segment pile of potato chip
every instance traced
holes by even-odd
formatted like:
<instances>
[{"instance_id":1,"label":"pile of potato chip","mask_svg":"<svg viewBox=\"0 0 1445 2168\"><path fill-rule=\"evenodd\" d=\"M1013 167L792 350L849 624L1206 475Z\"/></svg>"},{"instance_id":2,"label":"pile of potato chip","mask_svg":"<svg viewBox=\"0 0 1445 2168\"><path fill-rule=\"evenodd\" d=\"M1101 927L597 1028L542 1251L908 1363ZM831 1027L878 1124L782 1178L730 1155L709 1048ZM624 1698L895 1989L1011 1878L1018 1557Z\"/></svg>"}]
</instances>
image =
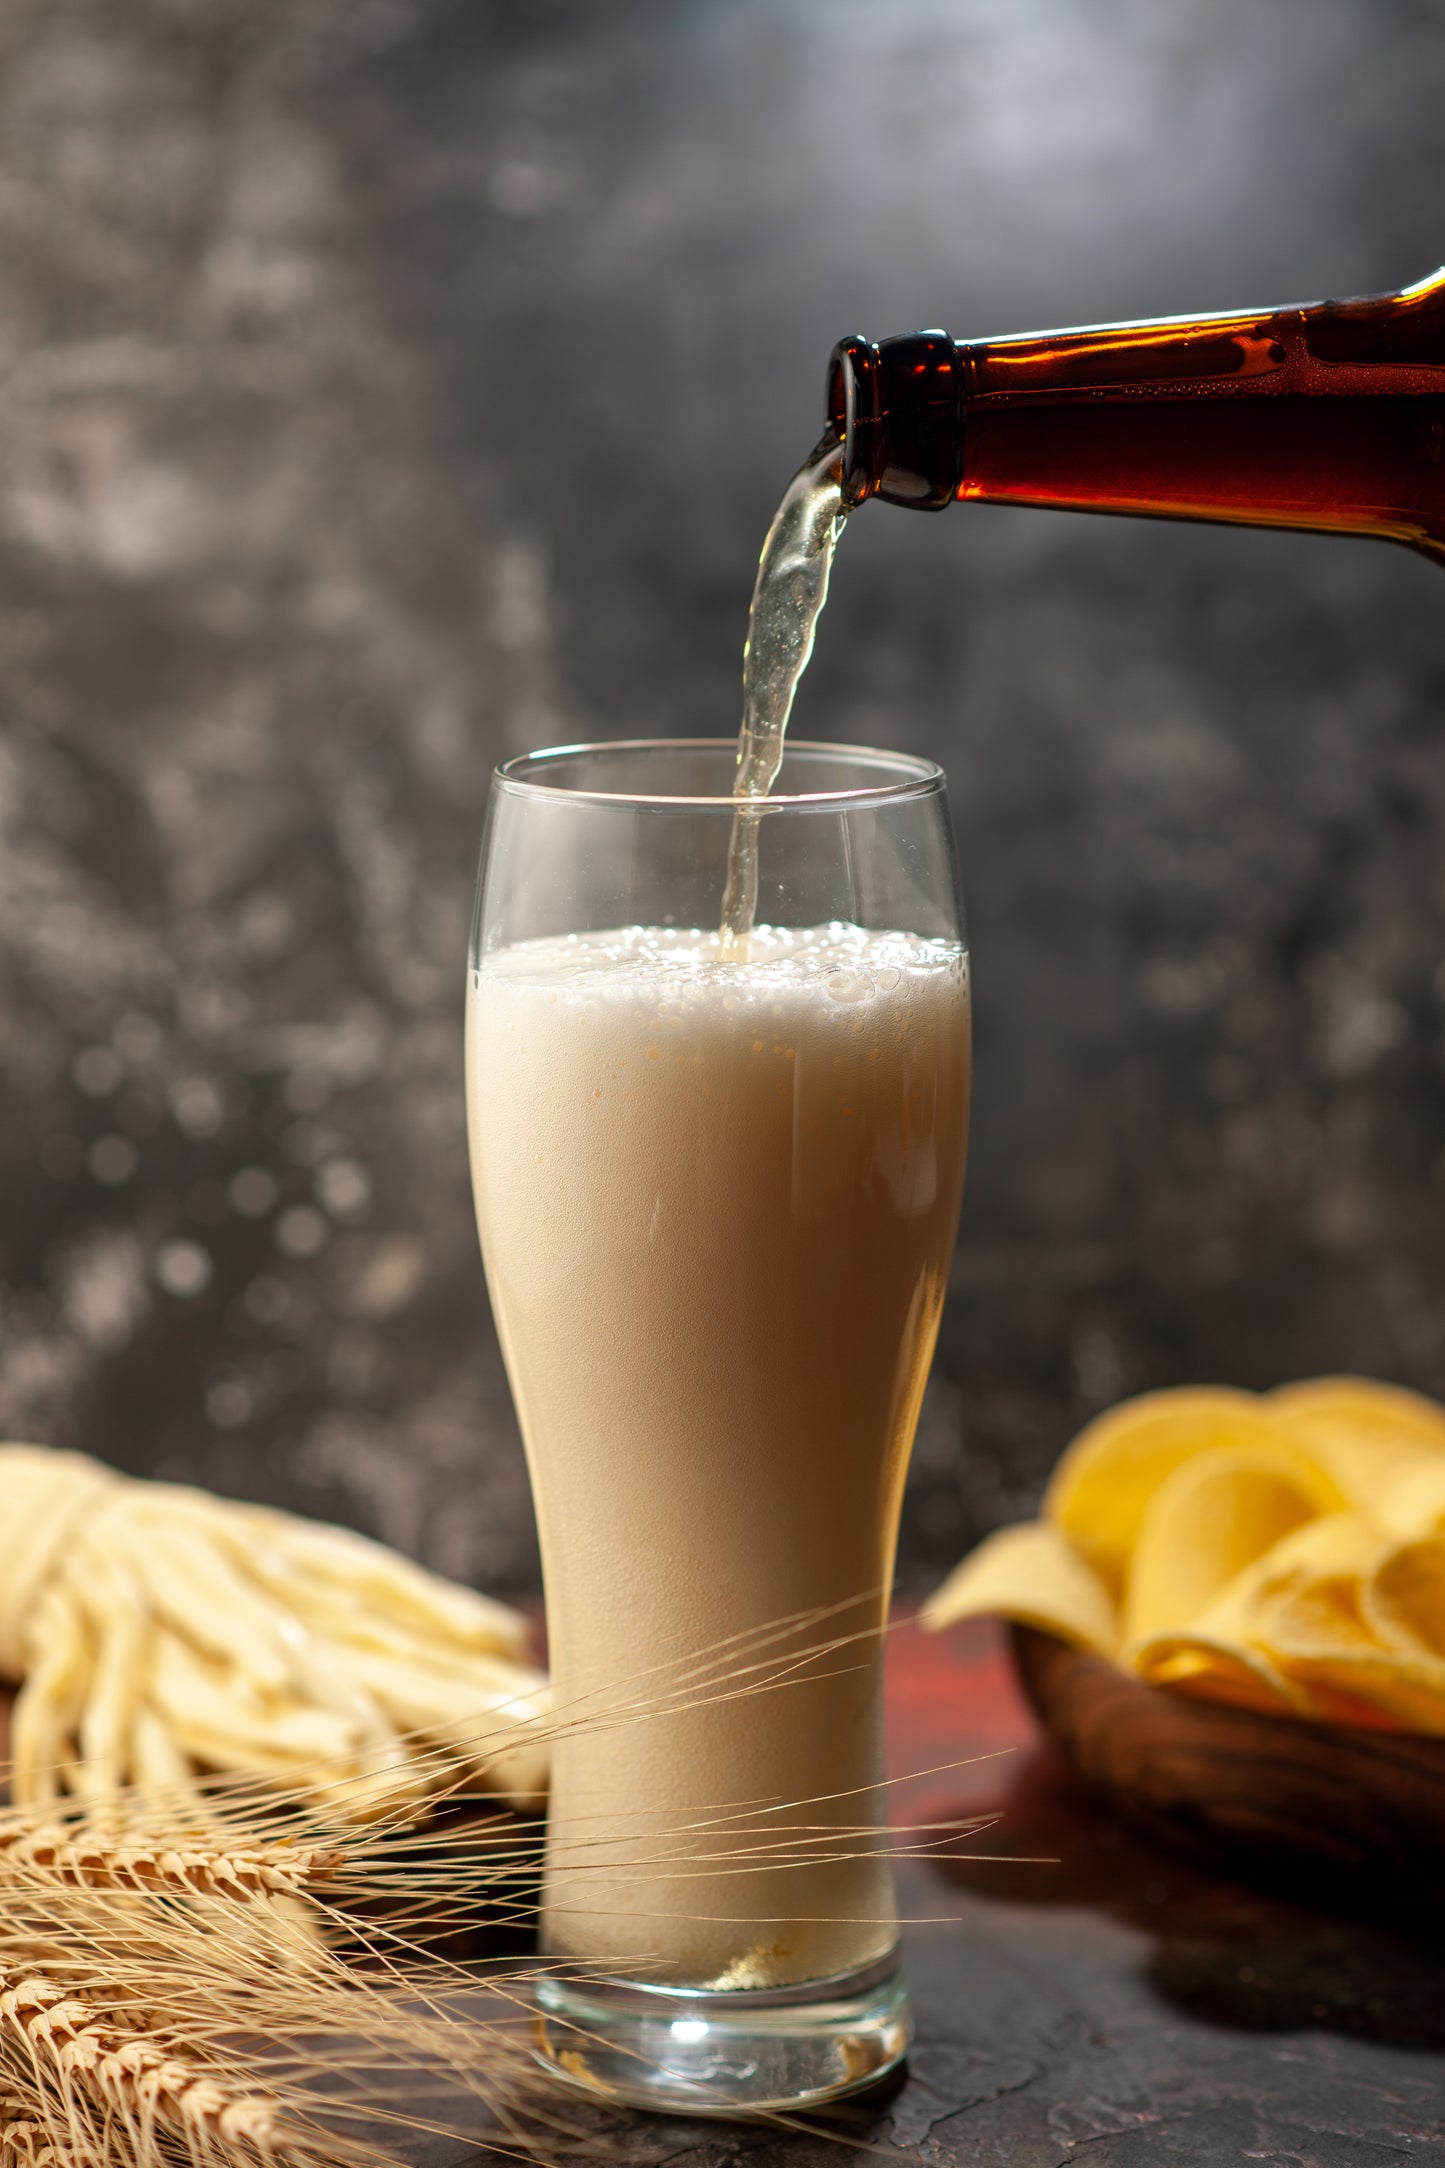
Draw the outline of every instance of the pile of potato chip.
<instances>
[{"instance_id":1,"label":"pile of potato chip","mask_svg":"<svg viewBox=\"0 0 1445 2168\"><path fill-rule=\"evenodd\" d=\"M1273 1714L1397 1730L1445 1734L1445 1408L1412 1392L1364 1379L1333 1377L1296 1383L1259 1396L1225 1388L1185 1388L1148 1394L1118 1405L1087 1426L1067 1449L1048 1487L1042 1520L997 1532L964 1561L924 1609L924 1624L937 1629L969 1615L1001 1614L1106 1657L1151 1683Z\"/></svg>"}]
</instances>

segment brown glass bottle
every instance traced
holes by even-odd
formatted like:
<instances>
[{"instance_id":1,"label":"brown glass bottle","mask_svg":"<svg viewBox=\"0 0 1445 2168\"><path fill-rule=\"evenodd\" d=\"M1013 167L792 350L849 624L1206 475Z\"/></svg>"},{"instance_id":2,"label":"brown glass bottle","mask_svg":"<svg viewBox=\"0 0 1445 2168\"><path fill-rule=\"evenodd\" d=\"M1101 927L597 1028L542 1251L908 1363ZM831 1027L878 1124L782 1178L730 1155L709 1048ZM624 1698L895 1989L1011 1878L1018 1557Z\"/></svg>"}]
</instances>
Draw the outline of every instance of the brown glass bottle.
<instances>
[{"instance_id":1,"label":"brown glass bottle","mask_svg":"<svg viewBox=\"0 0 1445 2168\"><path fill-rule=\"evenodd\" d=\"M1169 319L958 343L942 332L918 332L875 345L856 337L839 342L830 362L827 411L845 445L844 488L850 504L875 495L894 503L935 510L956 499L1310 529L1392 538L1445 560L1445 273L1445 268L1402 293L1255 313Z\"/></svg>"}]
</instances>

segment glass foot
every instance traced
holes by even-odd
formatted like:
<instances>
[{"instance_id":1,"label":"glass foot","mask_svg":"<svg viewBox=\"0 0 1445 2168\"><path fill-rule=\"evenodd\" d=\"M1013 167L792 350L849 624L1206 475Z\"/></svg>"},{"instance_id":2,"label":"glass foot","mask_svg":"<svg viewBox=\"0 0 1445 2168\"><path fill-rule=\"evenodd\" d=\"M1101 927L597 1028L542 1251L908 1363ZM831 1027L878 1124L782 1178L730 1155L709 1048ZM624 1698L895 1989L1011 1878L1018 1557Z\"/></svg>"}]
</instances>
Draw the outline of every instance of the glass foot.
<instances>
[{"instance_id":1,"label":"glass foot","mask_svg":"<svg viewBox=\"0 0 1445 2168\"><path fill-rule=\"evenodd\" d=\"M869 2087L904 2059L911 2036L910 2006L895 1957L862 1972L775 1990L687 1990L599 1978L546 1977L535 1990L535 2051L540 2062L562 2082L618 2103L678 2114L736 2116L817 2105Z\"/></svg>"}]
</instances>

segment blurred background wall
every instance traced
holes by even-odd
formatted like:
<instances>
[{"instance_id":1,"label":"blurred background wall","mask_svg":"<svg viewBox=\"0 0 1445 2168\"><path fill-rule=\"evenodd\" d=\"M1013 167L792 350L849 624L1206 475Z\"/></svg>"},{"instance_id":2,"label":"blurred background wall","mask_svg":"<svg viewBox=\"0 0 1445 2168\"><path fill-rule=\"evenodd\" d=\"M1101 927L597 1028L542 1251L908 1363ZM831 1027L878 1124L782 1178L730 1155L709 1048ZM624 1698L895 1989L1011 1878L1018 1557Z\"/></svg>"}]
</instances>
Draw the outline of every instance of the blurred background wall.
<instances>
[{"instance_id":1,"label":"blurred background wall","mask_svg":"<svg viewBox=\"0 0 1445 2168\"><path fill-rule=\"evenodd\" d=\"M526 1589L537 1573L520 1451L487 1309L466 1184L459 1018L475 850L493 761L559 738L734 729L752 563L782 484L815 435L831 342L943 322L957 335L1396 288L1445 256L1445 13L1429 0L540 0L11 0L0 14L0 1270L0 1431L348 1519L465 1578ZM1445 582L1390 546L981 509L930 519L870 506L848 530L799 731L935 753L953 781L976 961L979 1097L963 1235L909 1501L904 1578L921 1586L985 1528L1022 1513L1073 1427L1118 1394L1193 1378L1247 1383L1349 1366L1445 1391Z\"/></svg>"}]
</instances>

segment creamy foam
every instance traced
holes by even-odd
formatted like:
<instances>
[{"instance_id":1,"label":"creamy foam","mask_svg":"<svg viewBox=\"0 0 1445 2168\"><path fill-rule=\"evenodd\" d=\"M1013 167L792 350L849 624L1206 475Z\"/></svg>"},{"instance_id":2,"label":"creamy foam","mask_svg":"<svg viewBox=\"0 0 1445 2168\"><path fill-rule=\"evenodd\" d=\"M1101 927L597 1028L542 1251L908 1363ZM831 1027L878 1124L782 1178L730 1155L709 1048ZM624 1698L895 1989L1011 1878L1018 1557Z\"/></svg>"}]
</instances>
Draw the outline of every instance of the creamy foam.
<instances>
[{"instance_id":1,"label":"creamy foam","mask_svg":"<svg viewBox=\"0 0 1445 2168\"><path fill-rule=\"evenodd\" d=\"M962 1178L969 1078L967 966L956 944L834 925L806 930L754 929L746 963L720 961L717 933L641 927L522 943L489 955L472 979L468 1028L468 1102L477 1211L494 1310L526 1442L538 1510L558 1700L590 1718L556 1748L545 1905L549 1949L694 1985L764 1986L849 1970L887 1951L894 1939L890 1877L879 1859L818 1857L865 1850L842 1833L882 1816L872 1785L881 1719L881 1666L872 1633L884 1616L898 1498L944 1294ZM670 1679L658 1667L818 1607L834 1616L784 1632L771 1647L789 1663L828 1632L865 1630L865 1643L796 1666L788 1684L658 1711ZM824 1832L801 1843L786 1833L802 1822ZM784 1812L804 1792L820 1803Z\"/></svg>"}]
</instances>

